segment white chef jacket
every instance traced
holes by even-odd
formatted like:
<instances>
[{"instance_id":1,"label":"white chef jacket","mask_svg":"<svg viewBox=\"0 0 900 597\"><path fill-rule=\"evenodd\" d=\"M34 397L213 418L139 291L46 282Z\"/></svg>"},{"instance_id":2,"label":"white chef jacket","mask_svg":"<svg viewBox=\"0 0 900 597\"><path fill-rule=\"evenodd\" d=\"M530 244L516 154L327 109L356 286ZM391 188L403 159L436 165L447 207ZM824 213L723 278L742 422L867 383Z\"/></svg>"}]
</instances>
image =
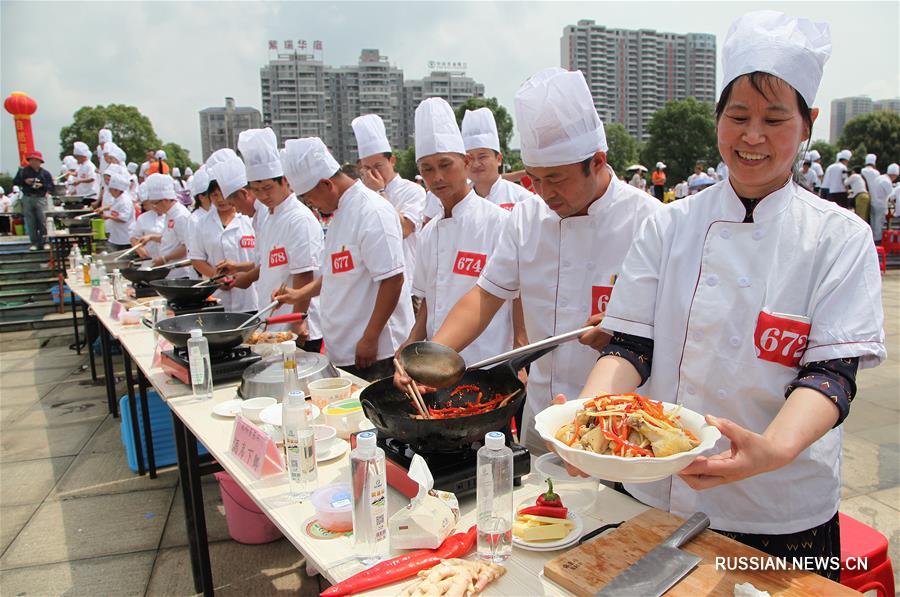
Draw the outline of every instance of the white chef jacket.
<instances>
[{"instance_id":1,"label":"white chef jacket","mask_svg":"<svg viewBox=\"0 0 900 597\"><path fill-rule=\"evenodd\" d=\"M423 220L429 220L434 218L443 213L443 207L438 197L429 191L426 191L426 204L423 216Z\"/></svg>"},{"instance_id":2,"label":"white chef jacket","mask_svg":"<svg viewBox=\"0 0 900 597\"><path fill-rule=\"evenodd\" d=\"M318 271L322 250L323 232L321 226L309 208L293 193L266 215L261 227L256 233L256 261L260 268L259 277L256 283L259 303L263 306L270 304L272 293L285 283L290 288L292 275ZM317 301L311 303L307 313L309 340L316 340L322 338L318 308ZM293 312L293 305L283 305L269 314L274 316ZM271 331L282 331L290 329L292 323L269 326ZM260 204L257 212L269 209Z\"/></svg>"},{"instance_id":3,"label":"white chef jacket","mask_svg":"<svg viewBox=\"0 0 900 597\"><path fill-rule=\"evenodd\" d=\"M268 208L257 199L254 204L256 210L254 214L251 218L252 225L257 237L258 237L269 212ZM261 308L267 305L271 302L271 296L263 296L262 291L259 284L255 283L250 287L256 291L258 304ZM257 259L256 263L259 263Z\"/></svg>"},{"instance_id":4,"label":"white chef jacket","mask_svg":"<svg viewBox=\"0 0 900 597\"><path fill-rule=\"evenodd\" d=\"M650 216L626 259L603 323L605 329L654 339L651 377L639 392L656 400L677 403L697 412L727 418L752 431L762 433L783 407L785 387L795 378L802 364L859 356L861 369L878 365L885 357L880 273L869 229L858 217L790 182L764 199L754 210L753 223L744 224L745 208L728 182L720 183ZM798 532L822 524L834 515L840 498L841 427L830 430L790 464L778 470L702 491L694 491L676 476L659 482L625 486L637 499L684 517L701 510L709 515L712 528L734 532L780 534ZM782 314L809 319L806 342L799 333L773 333L768 314ZM723 436L710 453L725 451L731 443ZM779 354L796 359L787 365L775 362Z\"/></svg>"},{"instance_id":5,"label":"white chef jacket","mask_svg":"<svg viewBox=\"0 0 900 597\"><path fill-rule=\"evenodd\" d=\"M640 223L662 205L651 196L619 180L611 173L612 179L605 193L590 205L587 215L562 219L536 195L518 205L511 213L497 247L478 281L479 286L494 296L508 300L521 296L528 339L532 342L581 328L592 314L603 311L626 253L636 237ZM599 355L596 350L575 341L560 346L531 365L527 391L528 395L522 429L527 445L539 451L546 450L532 427L533 415L547 408L556 394L562 393L569 397L577 396Z\"/></svg>"},{"instance_id":6,"label":"white chef jacket","mask_svg":"<svg viewBox=\"0 0 900 597\"><path fill-rule=\"evenodd\" d=\"M865 181L860 174L853 173L848 177L847 181L848 193L851 198L855 197L857 194L867 192Z\"/></svg>"},{"instance_id":7,"label":"white chef jacket","mask_svg":"<svg viewBox=\"0 0 900 597\"><path fill-rule=\"evenodd\" d=\"M323 335L330 359L337 366L354 365L356 347L369 321L381 281L405 272L405 262L402 243L402 230L394 208L376 193L358 181L341 196L328 231L321 260L322 286L320 297ZM413 322L412 304L402 296L379 337L376 358L380 360L392 356L409 335Z\"/></svg>"},{"instance_id":8,"label":"white chef jacket","mask_svg":"<svg viewBox=\"0 0 900 597\"><path fill-rule=\"evenodd\" d=\"M160 256L168 255L182 245L186 246L190 233L190 212L182 205L176 201L166 213L164 219L164 225L162 233L162 238L159 244ZM191 265L177 268L173 268L167 276L168 279L183 278L181 277L198 278L196 272Z\"/></svg>"},{"instance_id":9,"label":"white chef jacket","mask_svg":"<svg viewBox=\"0 0 900 597\"><path fill-rule=\"evenodd\" d=\"M154 210L149 210L144 212L136 218L132 231L132 237L139 238L149 234L162 234L165 225L166 217L157 214ZM154 242L149 242L142 246L151 258L157 258L160 254L160 243Z\"/></svg>"},{"instance_id":10,"label":"white chef jacket","mask_svg":"<svg viewBox=\"0 0 900 597\"><path fill-rule=\"evenodd\" d=\"M195 249L195 245L200 241L199 229L202 223L212 212L216 211L215 208L210 205L209 209L205 210L201 207L199 207L190 212L189 225L189 232L186 244L188 249L188 256Z\"/></svg>"},{"instance_id":11,"label":"white chef jacket","mask_svg":"<svg viewBox=\"0 0 900 597\"><path fill-rule=\"evenodd\" d=\"M823 180L821 184L822 187L828 189L829 193L842 193L847 191L844 184L847 174L847 168L842 162L835 162L826 168Z\"/></svg>"},{"instance_id":12,"label":"white chef jacket","mask_svg":"<svg viewBox=\"0 0 900 597\"><path fill-rule=\"evenodd\" d=\"M491 202L483 200L472 189L465 198L453 208L451 219L442 214L428 222L419 235L416 268L413 281L413 295L426 298L427 314L426 335L431 339L458 300L472 288L497 247L501 233L509 216L508 212ZM511 302L507 300L481 335L461 353L466 363L471 364L512 349L513 334Z\"/></svg>"},{"instance_id":13,"label":"white chef jacket","mask_svg":"<svg viewBox=\"0 0 900 597\"><path fill-rule=\"evenodd\" d=\"M802 177L804 183L808 185L809 189L814 189L819 186L819 178L818 176L812 167L805 173L800 172L799 176Z\"/></svg>"},{"instance_id":14,"label":"white chef jacket","mask_svg":"<svg viewBox=\"0 0 900 597\"><path fill-rule=\"evenodd\" d=\"M194 233L197 238L191 245L188 256L192 259L204 261L213 266L226 259L236 262L244 262L255 261L255 233L249 218L238 213L233 218L227 227L223 225L219 212L213 208L208 215L194 224ZM221 302L226 311L245 312L254 312L259 309L255 287L246 289L236 288L229 290L217 290L214 294Z\"/></svg>"},{"instance_id":15,"label":"white chef jacket","mask_svg":"<svg viewBox=\"0 0 900 597\"><path fill-rule=\"evenodd\" d=\"M880 174L878 170L871 166L867 166L862 169L861 173L866 183L866 186L870 195L872 194L874 185L876 180Z\"/></svg>"},{"instance_id":16,"label":"white chef jacket","mask_svg":"<svg viewBox=\"0 0 900 597\"><path fill-rule=\"evenodd\" d=\"M498 177L485 198L507 211L511 211L515 205L531 197L534 194L520 185L504 179L502 177Z\"/></svg>"},{"instance_id":17,"label":"white chef jacket","mask_svg":"<svg viewBox=\"0 0 900 597\"><path fill-rule=\"evenodd\" d=\"M133 198L131 194L127 191L120 194L118 198L113 198L111 194L109 195L110 205L109 215L123 219L124 223L109 219L105 220L105 228L108 234L108 240L113 243L120 245L125 245L130 244L131 232L132 227L135 221L135 214Z\"/></svg>"},{"instance_id":18,"label":"white chef jacket","mask_svg":"<svg viewBox=\"0 0 900 597\"><path fill-rule=\"evenodd\" d=\"M83 163L79 164L76 173L76 178L94 178L91 182L75 184L75 195L87 195L98 192L99 186L98 181L99 177L96 166L89 160L87 160Z\"/></svg>"},{"instance_id":19,"label":"white chef jacket","mask_svg":"<svg viewBox=\"0 0 900 597\"><path fill-rule=\"evenodd\" d=\"M817 177L816 188L821 187L821 182L824 177L824 171L821 163L817 162L813 162L811 165L811 169L816 173Z\"/></svg>"},{"instance_id":20,"label":"white chef jacket","mask_svg":"<svg viewBox=\"0 0 900 597\"><path fill-rule=\"evenodd\" d=\"M417 235L422 226L424 209L426 202L424 189L416 183L403 179L398 173L391 181L386 184L384 191L384 195L399 214L409 220L415 226L414 231L403 240L403 246L405 262L405 271L411 274L403 281L408 294L411 290L412 274L415 270Z\"/></svg>"}]
</instances>

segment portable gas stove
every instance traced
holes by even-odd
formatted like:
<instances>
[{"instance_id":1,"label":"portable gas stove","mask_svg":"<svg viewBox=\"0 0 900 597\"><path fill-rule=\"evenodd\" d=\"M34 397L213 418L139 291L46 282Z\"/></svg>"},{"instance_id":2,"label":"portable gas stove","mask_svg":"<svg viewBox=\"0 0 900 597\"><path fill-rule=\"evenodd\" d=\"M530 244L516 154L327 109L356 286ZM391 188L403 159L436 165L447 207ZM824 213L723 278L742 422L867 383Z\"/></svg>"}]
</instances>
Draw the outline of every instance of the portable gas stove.
<instances>
[{"instance_id":1,"label":"portable gas stove","mask_svg":"<svg viewBox=\"0 0 900 597\"><path fill-rule=\"evenodd\" d=\"M434 489L452 492L458 497L474 494L476 490L477 480L476 468L477 464L477 445L467 450L449 453L419 453L426 461L434 479ZM390 486L409 498L418 494L419 485L408 477L408 472L414 453L405 443L389 438L383 439L379 437L376 444L385 451L387 481ZM530 454L525 447L510 442L509 446L513 453L513 471L514 485L521 486L521 478L530 472Z\"/></svg>"},{"instance_id":2,"label":"portable gas stove","mask_svg":"<svg viewBox=\"0 0 900 597\"><path fill-rule=\"evenodd\" d=\"M143 282L139 282L131 284L135 292L135 299L147 298L151 297L158 296L158 294L154 288Z\"/></svg>"},{"instance_id":3,"label":"portable gas stove","mask_svg":"<svg viewBox=\"0 0 900 597\"><path fill-rule=\"evenodd\" d=\"M214 383L220 383L240 379L246 368L262 359L260 355L253 353L247 346L238 346L226 352L216 353L211 353L211 372ZM190 367L186 349L181 348L161 352L161 368L170 376L180 380L186 385L190 385Z\"/></svg>"}]
</instances>

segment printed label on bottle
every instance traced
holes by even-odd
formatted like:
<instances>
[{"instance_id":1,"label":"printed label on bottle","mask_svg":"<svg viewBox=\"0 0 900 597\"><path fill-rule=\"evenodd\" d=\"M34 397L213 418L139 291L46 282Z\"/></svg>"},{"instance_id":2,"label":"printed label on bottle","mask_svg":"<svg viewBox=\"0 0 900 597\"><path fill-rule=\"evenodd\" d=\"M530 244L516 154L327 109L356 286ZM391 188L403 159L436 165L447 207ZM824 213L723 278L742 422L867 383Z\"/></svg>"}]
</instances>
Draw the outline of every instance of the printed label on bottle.
<instances>
[{"instance_id":1,"label":"printed label on bottle","mask_svg":"<svg viewBox=\"0 0 900 597\"><path fill-rule=\"evenodd\" d=\"M203 359L200 348L196 346L192 346L189 350L189 357L191 380L192 385L199 385L205 383L205 368Z\"/></svg>"},{"instance_id":2,"label":"printed label on bottle","mask_svg":"<svg viewBox=\"0 0 900 597\"><path fill-rule=\"evenodd\" d=\"M371 487L370 496L372 507L371 509L374 531L375 542L380 541L386 538L386 528L385 513L386 497L384 485L380 476L374 474L374 479Z\"/></svg>"}]
</instances>

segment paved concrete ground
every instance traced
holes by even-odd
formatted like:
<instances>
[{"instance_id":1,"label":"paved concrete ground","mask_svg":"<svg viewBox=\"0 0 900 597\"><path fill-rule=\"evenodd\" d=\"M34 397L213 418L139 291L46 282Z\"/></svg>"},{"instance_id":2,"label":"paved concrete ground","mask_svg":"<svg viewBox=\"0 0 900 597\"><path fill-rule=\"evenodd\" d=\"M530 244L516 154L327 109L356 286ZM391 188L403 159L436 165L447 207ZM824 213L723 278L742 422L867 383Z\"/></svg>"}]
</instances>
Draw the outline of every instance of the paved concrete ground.
<instances>
[{"instance_id":1,"label":"paved concrete ground","mask_svg":"<svg viewBox=\"0 0 900 597\"><path fill-rule=\"evenodd\" d=\"M117 421L107 414L104 387L91 385L85 357L66 348L72 338L61 330L3 333L0 340L0 595L189 595L192 589L181 496L175 470L166 470L155 480L136 477L126 465ZM900 587L900 334L900 272L892 271L885 277L884 302L889 361L876 369L859 374L859 393L845 426L843 511L882 531L890 540L892 558ZM302 557L285 539L265 546L244 546L228 539L221 501L214 479L208 478L204 483L214 580L221 595L317 594L318 584L305 576Z\"/></svg>"}]
</instances>

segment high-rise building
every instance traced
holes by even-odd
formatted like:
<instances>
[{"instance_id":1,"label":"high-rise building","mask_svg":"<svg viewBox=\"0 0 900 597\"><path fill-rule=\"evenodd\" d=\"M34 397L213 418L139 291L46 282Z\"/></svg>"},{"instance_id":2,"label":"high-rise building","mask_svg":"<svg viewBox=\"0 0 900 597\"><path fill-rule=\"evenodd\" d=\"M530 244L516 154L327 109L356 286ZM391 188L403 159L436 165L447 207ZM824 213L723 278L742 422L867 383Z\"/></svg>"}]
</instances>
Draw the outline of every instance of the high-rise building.
<instances>
[{"instance_id":1,"label":"high-rise building","mask_svg":"<svg viewBox=\"0 0 900 597\"><path fill-rule=\"evenodd\" d=\"M204 161L215 151L226 147L236 149L238 136L242 131L252 128L259 128L263 119L258 109L252 107L235 106L235 98L225 97L225 107L210 107L199 111L202 155Z\"/></svg>"},{"instance_id":2,"label":"high-rise building","mask_svg":"<svg viewBox=\"0 0 900 597\"><path fill-rule=\"evenodd\" d=\"M382 117L391 146L399 151L413 144L414 112L419 102L428 97L443 97L455 108L471 97L483 97L485 87L459 71L435 71L421 80L404 80L403 70L393 65L376 49L363 49L356 65L332 67L311 55L290 53L280 54L260 69L263 116L264 125L272 127L281 143L288 139L310 136L320 136L340 163L357 159L357 147L351 124L352 120L361 114L374 113Z\"/></svg>"},{"instance_id":3,"label":"high-rise building","mask_svg":"<svg viewBox=\"0 0 900 597\"><path fill-rule=\"evenodd\" d=\"M631 135L640 140L646 140L648 136L647 126L651 116L669 100L682 100L693 95L698 101L715 102L716 68L716 41L714 35L703 33L676 34L644 29L639 30L609 29L590 20L579 20L576 25L565 26L561 40L561 63L563 68L582 71L592 94L595 106L603 121L622 123Z\"/></svg>"},{"instance_id":4,"label":"high-rise building","mask_svg":"<svg viewBox=\"0 0 900 597\"><path fill-rule=\"evenodd\" d=\"M867 96L855 96L831 100L830 129L829 139L832 144L837 143L846 125L852 118L875 111L891 111L900 114L900 98L886 99L874 101Z\"/></svg>"}]
</instances>

